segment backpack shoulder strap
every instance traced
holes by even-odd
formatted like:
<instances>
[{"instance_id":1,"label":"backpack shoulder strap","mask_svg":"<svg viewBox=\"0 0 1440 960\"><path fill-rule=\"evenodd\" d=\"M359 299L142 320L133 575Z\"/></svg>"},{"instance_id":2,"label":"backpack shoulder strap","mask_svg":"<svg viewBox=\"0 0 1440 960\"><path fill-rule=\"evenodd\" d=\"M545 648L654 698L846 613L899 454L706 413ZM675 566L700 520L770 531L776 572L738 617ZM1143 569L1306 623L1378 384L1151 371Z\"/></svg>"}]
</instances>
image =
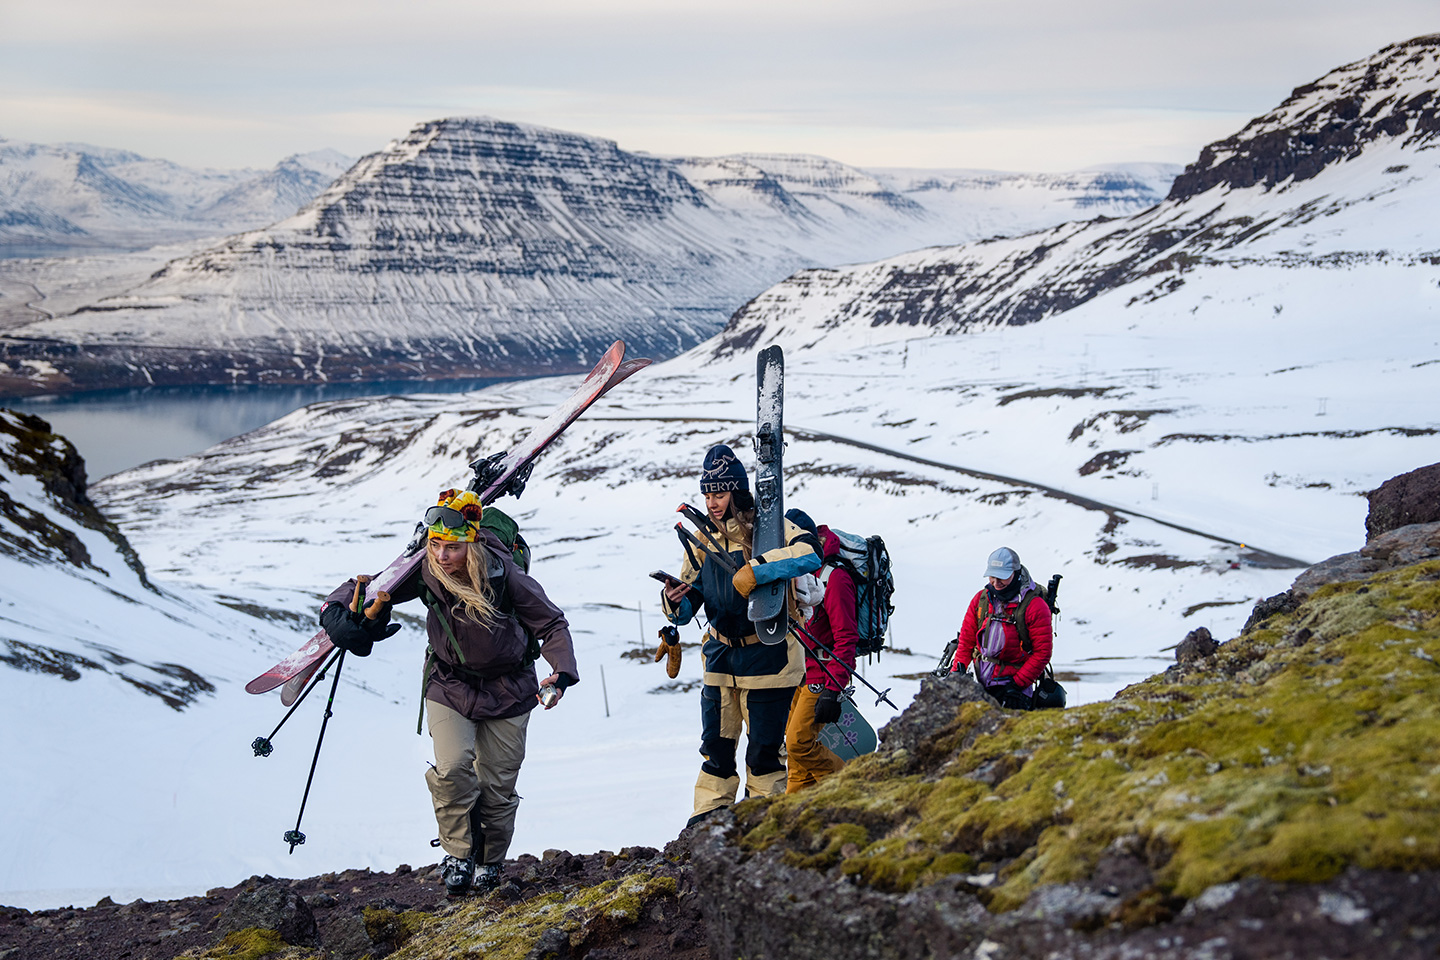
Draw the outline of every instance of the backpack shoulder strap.
<instances>
[{"instance_id":1,"label":"backpack shoulder strap","mask_svg":"<svg viewBox=\"0 0 1440 960\"><path fill-rule=\"evenodd\" d=\"M421 580L420 594L422 601L438 618L448 637L458 661L463 665L466 661L443 605L426 584Z\"/></svg>"},{"instance_id":2,"label":"backpack shoulder strap","mask_svg":"<svg viewBox=\"0 0 1440 960\"><path fill-rule=\"evenodd\" d=\"M1032 602L1036 600L1044 601L1043 593L1038 589L1024 599L1016 608L1016 626L1023 650L1027 656L1032 652L1033 646L1029 633L1026 614Z\"/></svg>"}]
</instances>

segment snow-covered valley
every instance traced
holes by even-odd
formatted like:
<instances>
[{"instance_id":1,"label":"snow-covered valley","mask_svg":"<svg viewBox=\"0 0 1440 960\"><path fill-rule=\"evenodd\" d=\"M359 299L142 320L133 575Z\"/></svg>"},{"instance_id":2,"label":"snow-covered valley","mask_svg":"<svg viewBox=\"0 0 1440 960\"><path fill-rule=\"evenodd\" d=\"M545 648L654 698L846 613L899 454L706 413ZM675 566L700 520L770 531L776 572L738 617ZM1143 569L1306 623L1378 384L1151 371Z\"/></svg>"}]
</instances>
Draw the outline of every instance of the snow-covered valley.
<instances>
[{"instance_id":1,"label":"snow-covered valley","mask_svg":"<svg viewBox=\"0 0 1440 960\"><path fill-rule=\"evenodd\" d=\"M1440 175L1425 91L1438 91L1435 38L1421 38L1322 79L1193 172L1334 119L1337 102L1400 117L1348 153L1274 180L1194 177L1194 193L1121 220L1069 225L1030 237L928 250L854 267L804 271L756 298L716 337L629 380L577 422L540 461L522 499L506 502L534 547L536 575L571 617L583 678L555 710L533 718L514 853L663 843L684 823L698 759L698 650L689 648L677 683L648 658L661 617L650 570L677 566L673 505L695 497L699 458L712 442L747 450L754 416L754 349L774 341L787 349L788 502L841 529L884 536L896 564L894 647L865 672L903 707L956 628L991 548L1012 546L1037 578L1064 574L1056 663L1074 703L1095 701L1164 667L1185 632L1206 625L1221 641L1236 634L1256 600L1284 590L1301 567L1364 542L1365 490L1440 456L1437 413ZM248 745L282 717L277 698L245 696L242 684L304 641L319 598L347 576L378 570L398 552L436 491L466 480L465 462L509 446L569 390L572 378L506 384L470 395L348 400L312 406L192 458L141 467L97 484L92 496L134 546L163 597L130 582L118 553L96 575L58 560L4 555L3 637L88 657L76 680L23 668L1 672L7 741L6 830L0 900L26 906L197 890L259 872L284 875L431 861L434 825L422 780L429 743L414 733L420 653L416 620L367 659L347 662L303 828L310 840L290 857L280 835L293 826L322 704L309 701L277 737L274 756L253 758ZM180 663L214 686L181 712L123 680L95 643L142 664ZM9 470L0 490L42 512L48 496ZM878 728L892 713L859 699Z\"/></svg>"}]
</instances>

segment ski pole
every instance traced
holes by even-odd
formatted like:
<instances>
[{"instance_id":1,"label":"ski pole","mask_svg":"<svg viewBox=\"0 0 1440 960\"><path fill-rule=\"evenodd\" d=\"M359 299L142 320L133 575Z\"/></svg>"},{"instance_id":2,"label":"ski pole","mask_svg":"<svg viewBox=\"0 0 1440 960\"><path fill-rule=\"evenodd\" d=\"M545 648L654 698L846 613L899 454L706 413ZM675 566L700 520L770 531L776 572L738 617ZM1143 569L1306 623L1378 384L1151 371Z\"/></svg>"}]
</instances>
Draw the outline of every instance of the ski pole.
<instances>
[{"instance_id":1,"label":"ski pole","mask_svg":"<svg viewBox=\"0 0 1440 960\"><path fill-rule=\"evenodd\" d=\"M955 654L958 648L958 635L949 642L945 648L936 667L931 673L938 678L943 678L951 672Z\"/></svg>"},{"instance_id":2,"label":"ski pole","mask_svg":"<svg viewBox=\"0 0 1440 960\"><path fill-rule=\"evenodd\" d=\"M891 687L881 691L867 680L864 676L852 669L847 668L852 678L857 679L868 687L872 692L877 694L876 706L883 702L887 703L895 709L900 709L888 697ZM792 626L803 639L835 659L834 651L823 644L802 626L796 624Z\"/></svg>"},{"instance_id":3,"label":"ski pole","mask_svg":"<svg viewBox=\"0 0 1440 960\"><path fill-rule=\"evenodd\" d=\"M729 552L714 539L707 528L710 524L709 518L692 505L686 502L682 502L676 512L680 513L692 522L699 533L716 552L729 559Z\"/></svg>"},{"instance_id":4,"label":"ski pole","mask_svg":"<svg viewBox=\"0 0 1440 960\"><path fill-rule=\"evenodd\" d=\"M738 568L730 557L728 553L711 549L697 539L689 530L684 527L683 522L676 522L675 529L683 544L694 545L704 555L712 557L723 567L733 574L738 572Z\"/></svg>"},{"instance_id":5,"label":"ski pole","mask_svg":"<svg viewBox=\"0 0 1440 960\"><path fill-rule=\"evenodd\" d=\"M817 656L814 661L819 666L829 679L841 687L840 693L853 703L853 698L851 694L854 688L853 683L847 684L839 680L829 668L826 663ZM803 645L806 641L797 633L796 636Z\"/></svg>"},{"instance_id":6,"label":"ski pole","mask_svg":"<svg viewBox=\"0 0 1440 960\"><path fill-rule=\"evenodd\" d=\"M305 843L306 837L299 829L310 791L328 721L332 715L332 708L344 658L345 652L342 648L335 662L335 672L316 746L295 828L285 833L282 839L290 845L289 853L293 855L295 846Z\"/></svg>"},{"instance_id":7,"label":"ski pole","mask_svg":"<svg viewBox=\"0 0 1440 960\"><path fill-rule=\"evenodd\" d=\"M304 690L282 719L267 737L257 737L251 745L256 757L268 757L273 750L272 741L274 737L314 689L325 677L326 672L342 651L335 649L328 658L315 673Z\"/></svg>"}]
</instances>

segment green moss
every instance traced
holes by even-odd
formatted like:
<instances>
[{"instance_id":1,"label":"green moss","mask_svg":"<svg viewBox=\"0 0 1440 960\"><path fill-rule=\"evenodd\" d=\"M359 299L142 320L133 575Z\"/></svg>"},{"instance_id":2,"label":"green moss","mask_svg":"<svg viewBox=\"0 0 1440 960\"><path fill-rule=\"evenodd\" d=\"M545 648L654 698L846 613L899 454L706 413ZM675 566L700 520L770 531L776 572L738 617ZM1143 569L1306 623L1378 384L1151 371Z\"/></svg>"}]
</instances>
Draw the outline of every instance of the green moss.
<instances>
[{"instance_id":1,"label":"green moss","mask_svg":"<svg viewBox=\"0 0 1440 960\"><path fill-rule=\"evenodd\" d=\"M948 726L917 748L910 767L890 757L865 758L808 791L751 808L741 843L749 851L780 847L788 863L820 870L834 868L883 890L904 890L944 874L970 871L980 862L1001 864L991 909L1018 907L1038 884L1083 879L1117 837L1134 837L1160 884L1127 908L1121 922L1138 923L1172 909L1174 897L1192 897L1211 884L1251 875L1287 882L1324 881L1350 865L1373 868L1414 869L1440 866L1440 633L1440 561L1374 576L1364 587L1354 583L1326 586L1295 611L1224 645L1206 665L1163 673L1124 690L1114 700L1059 712L1011 715L997 725L993 707L967 703Z\"/></svg>"},{"instance_id":2,"label":"green moss","mask_svg":"<svg viewBox=\"0 0 1440 960\"><path fill-rule=\"evenodd\" d=\"M188 953L183 956L197 960L252 960L279 955L290 957L313 956L311 952L290 947L274 930L253 927L228 934L218 945L200 953Z\"/></svg>"},{"instance_id":3,"label":"green moss","mask_svg":"<svg viewBox=\"0 0 1440 960\"><path fill-rule=\"evenodd\" d=\"M546 932L557 928L568 940L571 948L580 948L591 935L636 923L647 905L659 899L678 895L676 879L637 873L579 890L540 896L496 913L484 899L461 907L451 914L419 925L405 945L392 956L398 960L445 960L483 957L487 960L521 960L530 955Z\"/></svg>"},{"instance_id":4,"label":"green moss","mask_svg":"<svg viewBox=\"0 0 1440 960\"><path fill-rule=\"evenodd\" d=\"M406 911L400 912L379 908L365 907L362 912L366 932L373 943L389 943L395 948L401 947L429 922L434 918L421 911Z\"/></svg>"}]
</instances>

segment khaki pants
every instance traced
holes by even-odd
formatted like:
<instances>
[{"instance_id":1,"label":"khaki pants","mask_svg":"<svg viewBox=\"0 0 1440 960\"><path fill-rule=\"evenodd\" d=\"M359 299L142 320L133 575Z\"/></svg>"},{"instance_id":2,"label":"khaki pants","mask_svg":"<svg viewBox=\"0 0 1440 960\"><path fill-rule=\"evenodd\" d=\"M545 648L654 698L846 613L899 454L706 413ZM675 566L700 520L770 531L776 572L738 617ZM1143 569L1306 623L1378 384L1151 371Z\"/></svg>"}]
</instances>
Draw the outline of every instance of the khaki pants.
<instances>
[{"instance_id":1,"label":"khaki pants","mask_svg":"<svg viewBox=\"0 0 1440 960\"><path fill-rule=\"evenodd\" d=\"M784 727L793 688L768 688L754 689L706 685L702 690L702 754L704 758L694 791L693 817L733 803L739 790L740 780L737 767L737 742L743 728L748 742L745 756L747 797L768 796L783 793L786 776L784 749Z\"/></svg>"},{"instance_id":2,"label":"khaki pants","mask_svg":"<svg viewBox=\"0 0 1440 960\"><path fill-rule=\"evenodd\" d=\"M822 778L841 769L844 763L836 754L819 741L818 735L822 725L814 720L814 708L820 694L809 691L808 685L802 685L795 690L786 730L786 746L788 757L788 774L786 794L795 793L818 782Z\"/></svg>"},{"instance_id":3,"label":"khaki pants","mask_svg":"<svg viewBox=\"0 0 1440 960\"><path fill-rule=\"evenodd\" d=\"M504 859L513 836L516 813L520 799L514 790L524 755L529 713L508 719L471 720L442 704L427 700L427 717L435 755L436 764L425 775L431 793L442 847L447 854L463 859L473 855L478 864L500 864ZM477 846L472 828L472 810L481 832L483 849L473 849Z\"/></svg>"}]
</instances>

